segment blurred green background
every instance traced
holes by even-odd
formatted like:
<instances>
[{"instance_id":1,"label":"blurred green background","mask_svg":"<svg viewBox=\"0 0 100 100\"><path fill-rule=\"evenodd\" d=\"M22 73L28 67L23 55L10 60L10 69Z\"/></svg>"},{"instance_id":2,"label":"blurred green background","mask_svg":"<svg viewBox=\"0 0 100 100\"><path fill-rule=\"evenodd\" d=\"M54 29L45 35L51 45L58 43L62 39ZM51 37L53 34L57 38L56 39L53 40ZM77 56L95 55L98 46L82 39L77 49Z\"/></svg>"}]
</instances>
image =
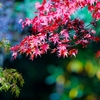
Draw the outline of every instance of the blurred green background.
<instances>
[{"instance_id":1,"label":"blurred green background","mask_svg":"<svg viewBox=\"0 0 100 100\"><path fill-rule=\"evenodd\" d=\"M21 93L17 99L14 94L13 96L9 91L5 92L0 92L0 100L100 100L100 59L95 59L94 54L100 47L99 43L92 43L86 48L79 48L79 52L77 56L75 57L63 58L59 58L54 54L50 54L48 53L31 61L30 62L29 58L24 55L19 56L16 60L11 60L11 54L7 55L6 56L2 50L0 52L0 60L1 58L0 66L2 66L5 68L14 68L18 70L22 75L25 81L25 83L22 89L21 88ZM0 39L4 38L5 37L11 41L12 46L20 42L25 36L30 34L29 28L25 28L24 30L21 29L21 25L18 23L19 19L32 18L36 15L32 12L36 11L34 5L36 1L42 2L42 0L0 0L0 1L3 5L3 6L0 10ZM91 15L88 11L86 7L81 10L82 11L79 10L72 15L71 18L73 19L78 17L79 18L83 20L84 20L86 26L92 19ZM99 24L96 28L97 33L99 34Z\"/></svg>"}]
</instances>

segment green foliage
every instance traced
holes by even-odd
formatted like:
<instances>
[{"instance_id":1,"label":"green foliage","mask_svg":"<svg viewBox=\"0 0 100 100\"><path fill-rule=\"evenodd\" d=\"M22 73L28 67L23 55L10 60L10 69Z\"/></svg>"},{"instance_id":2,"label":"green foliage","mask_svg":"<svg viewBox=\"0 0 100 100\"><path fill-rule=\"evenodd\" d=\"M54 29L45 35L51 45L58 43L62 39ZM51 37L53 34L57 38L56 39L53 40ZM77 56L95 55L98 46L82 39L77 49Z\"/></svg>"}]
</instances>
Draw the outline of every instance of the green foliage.
<instances>
[{"instance_id":1,"label":"green foliage","mask_svg":"<svg viewBox=\"0 0 100 100\"><path fill-rule=\"evenodd\" d=\"M7 38L2 38L4 39L0 40L0 48L4 50L3 51L6 53L9 53L10 52L10 48L11 46L9 40L5 39Z\"/></svg>"},{"instance_id":2,"label":"green foliage","mask_svg":"<svg viewBox=\"0 0 100 100\"><path fill-rule=\"evenodd\" d=\"M20 75L16 69L4 69L4 71L1 67L0 69L0 91L4 91L2 90L6 91L10 90L12 92L10 93L15 93L16 97L18 97L20 93L20 87L22 87L24 83L24 80L21 74Z\"/></svg>"}]
</instances>

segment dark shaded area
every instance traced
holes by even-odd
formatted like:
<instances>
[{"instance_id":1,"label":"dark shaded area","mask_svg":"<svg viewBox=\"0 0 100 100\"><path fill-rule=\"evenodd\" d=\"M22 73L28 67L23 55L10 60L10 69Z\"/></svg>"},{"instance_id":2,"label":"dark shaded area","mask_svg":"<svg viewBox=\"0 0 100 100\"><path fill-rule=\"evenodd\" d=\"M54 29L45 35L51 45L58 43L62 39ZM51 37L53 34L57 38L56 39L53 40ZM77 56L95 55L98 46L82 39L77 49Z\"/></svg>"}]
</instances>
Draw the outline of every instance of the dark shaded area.
<instances>
[{"instance_id":1,"label":"dark shaded area","mask_svg":"<svg viewBox=\"0 0 100 100\"><path fill-rule=\"evenodd\" d=\"M56 65L58 63L59 59L54 55L46 54L48 55L43 55L43 56L38 58L33 61L30 61L28 57L26 59L25 55L22 56L13 61L9 59L10 58L5 59L3 68L14 68L18 70L20 74L21 72L22 74L22 75L25 81L25 83L21 91L21 93L19 97L17 98L13 97L15 96L10 94L12 93L7 92L6 93L4 92L0 93L1 97L0 95L0 100L49 100L49 96L51 92L52 94L52 89L54 89L55 85L56 84L48 85L45 83L45 78L50 74L47 71L47 66L51 64L55 64Z\"/></svg>"}]
</instances>

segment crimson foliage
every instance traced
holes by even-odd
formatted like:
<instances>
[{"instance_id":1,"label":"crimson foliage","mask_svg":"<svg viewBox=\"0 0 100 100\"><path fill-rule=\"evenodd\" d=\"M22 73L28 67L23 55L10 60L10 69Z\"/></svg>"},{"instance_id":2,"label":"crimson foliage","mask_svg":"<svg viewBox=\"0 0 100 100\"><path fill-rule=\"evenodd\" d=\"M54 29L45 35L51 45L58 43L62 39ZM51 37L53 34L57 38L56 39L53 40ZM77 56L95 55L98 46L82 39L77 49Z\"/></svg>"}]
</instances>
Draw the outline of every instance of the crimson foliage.
<instances>
[{"instance_id":1,"label":"crimson foliage","mask_svg":"<svg viewBox=\"0 0 100 100\"><path fill-rule=\"evenodd\" d=\"M26 18L23 22L22 19L18 22L21 22L22 24L22 28L26 27L27 26L31 26L32 35L27 36L17 45L11 48L13 58L16 58L19 53L24 53L27 55L29 55L31 60L35 59L33 58L39 56L40 56L45 53L47 53L48 49L51 53L57 52L58 57L62 57L75 56L78 52L77 45L82 45L83 49L85 47L93 41L98 42L100 39L100 38L95 35L96 33L96 31L94 29L88 28L84 25L84 21L78 18L72 20L71 17L71 15L75 13L76 10L80 9L80 10L85 7L87 7L89 12L92 14L93 20L90 24L91 25L94 27L96 26L96 21L100 19L100 1L98 0L43 0L43 1L41 5L38 1L35 5L36 10L37 8L36 15L33 19ZM100 56L100 55L99 51L95 54L99 56L95 56L98 57ZM97 54L99 53L99 55Z\"/></svg>"}]
</instances>

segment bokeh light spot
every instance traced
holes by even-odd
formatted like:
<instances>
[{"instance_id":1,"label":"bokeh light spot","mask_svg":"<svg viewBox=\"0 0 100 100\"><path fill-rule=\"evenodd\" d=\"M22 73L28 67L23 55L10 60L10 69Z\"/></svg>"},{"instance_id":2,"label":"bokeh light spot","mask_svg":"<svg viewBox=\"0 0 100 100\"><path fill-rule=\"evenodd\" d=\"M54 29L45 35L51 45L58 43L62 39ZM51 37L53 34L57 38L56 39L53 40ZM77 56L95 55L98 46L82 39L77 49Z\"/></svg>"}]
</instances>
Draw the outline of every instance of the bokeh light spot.
<instances>
[{"instance_id":1,"label":"bokeh light spot","mask_svg":"<svg viewBox=\"0 0 100 100\"><path fill-rule=\"evenodd\" d=\"M96 72L95 68L93 68L93 65L91 61L87 61L85 65L85 70L87 73L89 77L94 77Z\"/></svg>"},{"instance_id":2,"label":"bokeh light spot","mask_svg":"<svg viewBox=\"0 0 100 100\"><path fill-rule=\"evenodd\" d=\"M96 75L99 80L100 80L100 70L98 70Z\"/></svg>"},{"instance_id":3,"label":"bokeh light spot","mask_svg":"<svg viewBox=\"0 0 100 100\"><path fill-rule=\"evenodd\" d=\"M52 93L50 96L50 100L59 100L60 96L58 93Z\"/></svg>"},{"instance_id":4,"label":"bokeh light spot","mask_svg":"<svg viewBox=\"0 0 100 100\"><path fill-rule=\"evenodd\" d=\"M81 62L77 60L74 60L72 61L68 64L67 69L69 72L81 73L83 70L83 66Z\"/></svg>"},{"instance_id":5,"label":"bokeh light spot","mask_svg":"<svg viewBox=\"0 0 100 100\"><path fill-rule=\"evenodd\" d=\"M64 84L65 80L65 77L63 75L59 75L56 80L56 82L60 84Z\"/></svg>"},{"instance_id":6,"label":"bokeh light spot","mask_svg":"<svg viewBox=\"0 0 100 100\"><path fill-rule=\"evenodd\" d=\"M48 76L45 80L45 83L49 85L50 85L56 82L56 79L54 75L52 75Z\"/></svg>"},{"instance_id":7,"label":"bokeh light spot","mask_svg":"<svg viewBox=\"0 0 100 100\"><path fill-rule=\"evenodd\" d=\"M69 95L70 98L76 98L78 94L78 90L75 88L74 88L70 90Z\"/></svg>"}]
</instances>

